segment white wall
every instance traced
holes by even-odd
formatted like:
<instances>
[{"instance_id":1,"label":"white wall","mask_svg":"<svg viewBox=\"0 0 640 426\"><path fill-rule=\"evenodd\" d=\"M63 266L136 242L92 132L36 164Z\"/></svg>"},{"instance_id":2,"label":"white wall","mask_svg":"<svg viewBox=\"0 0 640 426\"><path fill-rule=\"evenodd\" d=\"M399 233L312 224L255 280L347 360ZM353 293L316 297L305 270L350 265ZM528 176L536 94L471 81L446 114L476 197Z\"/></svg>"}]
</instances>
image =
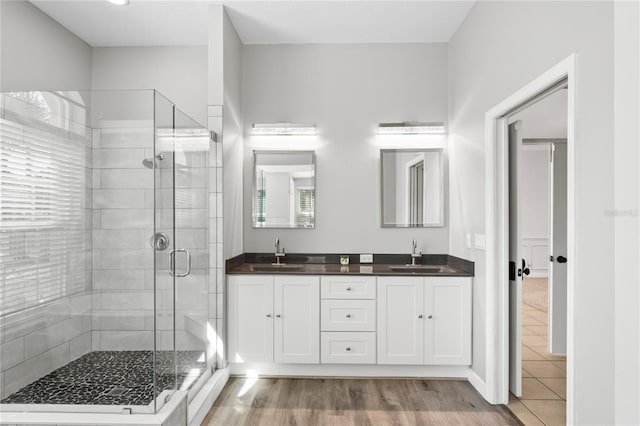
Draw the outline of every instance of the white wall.
<instances>
[{"instance_id":1,"label":"white wall","mask_svg":"<svg viewBox=\"0 0 640 426\"><path fill-rule=\"evenodd\" d=\"M577 52L577 133L575 179L576 183L575 206L577 216L575 242L576 249L575 268L575 289L574 394L574 423L579 424L613 424L614 388L613 292L611 285L613 266L613 220L604 213L613 206L613 153L611 146L613 131L613 2L477 2L450 43L449 64L451 175L451 253L477 261L474 288L473 368L482 379L486 376L485 308L486 304L485 251L465 249L465 233L485 233L484 113L572 52Z\"/></svg>"},{"instance_id":2,"label":"white wall","mask_svg":"<svg viewBox=\"0 0 640 426\"><path fill-rule=\"evenodd\" d=\"M1 1L0 6L0 91L52 90L91 90L91 47L27 1Z\"/></svg>"},{"instance_id":3,"label":"white wall","mask_svg":"<svg viewBox=\"0 0 640 426\"><path fill-rule=\"evenodd\" d=\"M245 137L244 168L244 252L272 252L275 236L289 252L352 252L409 253L412 238L418 239L420 249L428 253L446 253L448 249L448 228L398 229L380 228L380 148L442 147L445 136L407 137L381 137L376 135L378 123L410 120L447 121L447 44L375 44L370 45L245 45L244 50L244 118ZM274 150L316 150L316 229L251 229L252 150ZM296 137L256 137L249 134L252 123L284 122L317 123L318 136Z\"/></svg>"},{"instance_id":4,"label":"white wall","mask_svg":"<svg viewBox=\"0 0 640 426\"><path fill-rule=\"evenodd\" d=\"M521 193L523 202L522 217L522 230L523 258L527 261L531 271L531 276L544 276L548 275L549 253L549 224L550 212L549 200L550 146L534 145L536 146L524 146L522 154L522 189Z\"/></svg>"},{"instance_id":5,"label":"white wall","mask_svg":"<svg viewBox=\"0 0 640 426\"><path fill-rule=\"evenodd\" d=\"M182 47L117 47L93 48L93 65L92 74L94 90L149 89L156 89L185 113L203 125L207 124L207 46L186 46Z\"/></svg>"},{"instance_id":6,"label":"white wall","mask_svg":"<svg viewBox=\"0 0 640 426\"><path fill-rule=\"evenodd\" d=\"M615 164L615 210L613 215L615 223L615 402L615 424L640 425L640 314L638 310L640 303L640 242L640 175L638 169L640 162L640 120L640 37L640 4L636 2L615 2L615 54L614 58L615 80L615 138L614 142Z\"/></svg>"}]
</instances>

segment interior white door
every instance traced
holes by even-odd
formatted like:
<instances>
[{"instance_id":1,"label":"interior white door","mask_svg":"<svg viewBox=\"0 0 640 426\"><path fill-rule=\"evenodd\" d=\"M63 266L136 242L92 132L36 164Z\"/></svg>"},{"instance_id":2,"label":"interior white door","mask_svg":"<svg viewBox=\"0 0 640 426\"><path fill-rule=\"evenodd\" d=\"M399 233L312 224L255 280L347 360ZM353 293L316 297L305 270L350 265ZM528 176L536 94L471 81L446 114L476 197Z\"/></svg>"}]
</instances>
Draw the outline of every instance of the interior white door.
<instances>
[{"instance_id":1,"label":"interior white door","mask_svg":"<svg viewBox=\"0 0 640 426\"><path fill-rule=\"evenodd\" d=\"M273 276L267 275L231 275L228 280L229 297L228 316L229 323L228 327L229 333L229 360L234 363L251 362L273 362L274 357L273 342Z\"/></svg>"},{"instance_id":2,"label":"interior white door","mask_svg":"<svg viewBox=\"0 0 640 426\"><path fill-rule=\"evenodd\" d=\"M509 176L509 301L509 390L518 397L522 395L522 350L521 333L522 275L521 228L519 220L522 211L518 195L521 183L520 174L521 168L522 136L522 122L519 120L509 125L508 130Z\"/></svg>"},{"instance_id":3,"label":"interior white door","mask_svg":"<svg viewBox=\"0 0 640 426\"><path fill-rule=\"evenodd\" d=\"M425 336L424 363L428 365L471 365L471 279L466 277L425 277Z\"/></svg>"},{"instance_id":4,"label":"interior white door","mask_svg":"<svg viewBox=\"0 0 640 426\"><path fill-rule=\"evenodd\" d=\"M550 254L549 283L549 353L566 353L567 339L567 262L566 255L567 249L567 144L552 144L551 189Z\"/></svg>"},{"instance_id":5,"label":"interior white door","mask_svg":"<svg viewBox=\"0 0 640 426\"><path fill-rule=\"evenodd\" d=\"M274 286L275 300L274 305L275 319L274 350L276 363L300 363L315 364L319 363L320 349L320 289L318 276L276 276Z\"/></svg>"},{"instance_id":6,"label":"interior white door","mask_svg":"<svg viewBox=\"0 0 640 426\"><path fill-rule=\"evenodd\" d=\"M377 315L378 321L377 344L378 364L409 364L414 365L423 364L424 356L424 279L417 277L378 277L378 284Z\"/></svg>"}]
</instances>

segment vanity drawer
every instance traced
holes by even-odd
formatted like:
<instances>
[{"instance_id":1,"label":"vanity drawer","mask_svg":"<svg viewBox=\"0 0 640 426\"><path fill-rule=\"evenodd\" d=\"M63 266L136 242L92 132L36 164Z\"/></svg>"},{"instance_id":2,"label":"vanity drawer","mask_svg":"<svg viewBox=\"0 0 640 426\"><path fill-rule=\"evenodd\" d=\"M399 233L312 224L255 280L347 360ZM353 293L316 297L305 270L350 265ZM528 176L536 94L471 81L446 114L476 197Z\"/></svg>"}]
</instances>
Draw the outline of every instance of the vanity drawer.
<instances>
[{"instance_id":1,"label":"vanity drawer","mask_svg":"<svg viewBox=\"0 0 640 426\"><path fill-rule=\"evenodd\" d=\"M321 276L321 297L324 299L375 299L376 295L376 278L372 276L358 277L360 276Z\"/></svg>"},{"instance_id":2,"label":"vanity drawer","mask_svg":"<svg viewBox=\"0 0 640 426\"><path fill-rule=\"evenodd\" d=\"M321 332L321 363L326 364L375 364L376 360L376 344L374 332Z\"/></svg>"},{"instance_id":3,"label":"vanity drawer","mask_svg":"<svg viewBox=\"0 0 640 426\"><path fill-rule=\"evenodd\" d=\"M376 331L376 300L321 300L321 331Z\"/></svg>"}]
</instances>

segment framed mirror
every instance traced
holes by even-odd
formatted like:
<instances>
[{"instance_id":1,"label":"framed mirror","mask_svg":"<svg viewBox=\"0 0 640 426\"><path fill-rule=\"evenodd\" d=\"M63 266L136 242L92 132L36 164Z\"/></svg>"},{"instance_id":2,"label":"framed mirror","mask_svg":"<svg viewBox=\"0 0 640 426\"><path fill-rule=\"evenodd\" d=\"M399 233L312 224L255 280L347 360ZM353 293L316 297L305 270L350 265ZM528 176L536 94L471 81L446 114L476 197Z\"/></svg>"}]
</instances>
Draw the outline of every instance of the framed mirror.
<instances>
[{"instance_id":1,"label":"framed mirror","mask_svg":"<svg viewBox=\"0 0 640 426\"><path fill-rule=\"evenodd\" d=\"M315 155L313 151L253 151L253 181L252 224L254 228L314 228L315 224Z\"/></svg>"},{"instance_id":2,"label":"framed mirror","mask_svg":"<svg viewBox=\"0 0 640 426\"><path fill-rule=\"evenodd\" d=\"M443 149L383 149L381 153L381 211L382 227L444 227L444 180Z\"/></svg>"}]
</instances>

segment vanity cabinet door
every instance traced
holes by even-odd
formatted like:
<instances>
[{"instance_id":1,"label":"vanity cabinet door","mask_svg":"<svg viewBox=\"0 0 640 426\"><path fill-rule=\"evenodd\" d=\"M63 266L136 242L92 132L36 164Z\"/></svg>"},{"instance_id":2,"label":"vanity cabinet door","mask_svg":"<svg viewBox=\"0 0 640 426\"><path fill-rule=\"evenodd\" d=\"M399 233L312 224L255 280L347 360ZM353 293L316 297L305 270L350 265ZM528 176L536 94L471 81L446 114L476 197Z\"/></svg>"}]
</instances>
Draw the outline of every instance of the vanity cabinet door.
<instances>
[{"instance_id":1,"label":"vanity cabinet door","mask_svg":"<svg viewBox=\"0 0 640 426\"><path fill-rule=\"evenodd\" d=\"M273 333L273 303L274 277L266 275L231 275L228 280L229 302L228 310L229 330L229 360L234 363L251 362L273 362L274 358Z\"/></svg>"},{"instance_id":2,"label":"vanity cabinet door","mask_svg":"<svg viewBox=\"0 0 640 426\"><path fill-rule=\"evenodd\" d=\"M424 336L424 282L422 277L379 277L377 288L378 295L377 302L378 333L377 344L377 356L378 364L410 364L414 365L423 364Z\"/></svg>"},{"instance_id":3,"label":"vanity cabinet door","mask_svg":"<svg viewBox=\"0 0 640 426\"><path fill-rule=\"evenodd\" d=\"M275 363L304 363L319 364L320 342L320 295L319 276L276 276L274 288L275 298L274 304L275 322L274 342L275 346Z\"/></svg>"},{"instance_id":4,"label":"vanity cabinet door","mask_svg":"<svg viewBox=\"0 0 640 426\"><path fill-rule=\"evenodd\" d=\"M425 364L436 365L471 365L471 279L466 277L425 277L425 344L424 348Z\"/></svg>"}]
</instances>

